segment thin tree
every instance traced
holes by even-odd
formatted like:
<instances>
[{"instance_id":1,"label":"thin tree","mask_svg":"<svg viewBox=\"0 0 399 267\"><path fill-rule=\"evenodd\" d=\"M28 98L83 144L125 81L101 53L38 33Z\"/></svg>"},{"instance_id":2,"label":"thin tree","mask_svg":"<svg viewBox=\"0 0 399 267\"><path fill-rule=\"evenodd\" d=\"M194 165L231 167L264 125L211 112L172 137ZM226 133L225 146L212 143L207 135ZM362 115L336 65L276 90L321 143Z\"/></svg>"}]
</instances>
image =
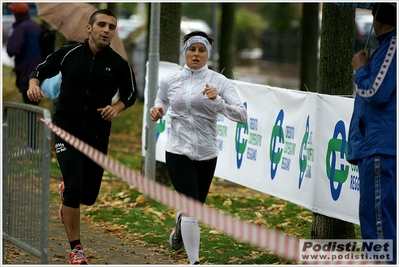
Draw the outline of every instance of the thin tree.
<instances>
[{"instance_id":1,"label":"thin tree","mask_svg":"<svg viewBox=\"0 0 399 267\"><path fill-rule=\"evenodd\" d=\"M319 27L319 9L320 3L304 3L302 11L302 26L301 57L300 84L300 90L305 91L317 92L318 66L318 55Z\"/></svg>"},{"instance_id":2,"label":"thin tree","mask_svg":"<svg viewBox=\"0 0 399 267\"><path fill-rule=\"evenodd\" d=\"M353 72L350 65L351 59L353 57L354 39L354 21L355 13L354 9L347 8L341 8L331 3L323 3L321 35L320 60L319 79L319 92L326 94L337 95L352 95L353 87ZM313 213L313 220L311 234L311 239L355 239L354 225L348 222L322 215L317 213Z\"/></svg>"},{"instance_id":3,"label":"thin tree","mask_svg":"<svg viewBox=\"0 0 399 267\"><path fill-rule=\"evenodd\" d=\"M319 77L319 87L321 93L335 95L353 95L353 71L350 63L354 53L354 36L355 14L355 9L339 7L331 3L324 3L323 6L321 34L320 60Z\"/></svg>"},{"instance_id":4,"label":"thin tree","mask_svg":"<svg viewBox=\"0 0 399 267\"><path fill-rule=\"evenodd\" d=\"M161 3L160 20L160 38L159 53L160 61L166 61L179 64L180 54L180 45L181 37L180 39L181 30L180 25L181 21L182 5L181 3ZM171 185L171 181L167 170L166 163L158 161L156 161L156 169L155 180L160 183L167 186ZM143 156L141 164L141 173L144 173L144 165L145 159Z\"/></svg>"},{"instance_id":5,"label":"thin tree","mask_svg":"<svg viewBox=\"0 0 399 267\"><path fill-rule=\"evenodd\" d=\"M114 13L116 16L117 14L117 3L113 2L108 2L107 5L107 9L108 9Z\"/></svg>"},{"instance_id":6,"label":"thin tree","mask_svg":"<svg viewBox=\"0 0 399 267\"><path fill-rule=\"evenodd\" d=\"M181 29L180 27L182 10L182 3L161 3L160 26L160 44L159 49L160 57L160 61L166 61L179 64L180 55Z\"/></svg>"},{"instance_id":7,"label":"thin tree","mask_svg":"<svg viewBox=\"0 0 399 267\"><path fill-rule=\"evenodd\" d=\"M233 70L235 63L236 54L235 29L235 15L236 3L221 3L222 12L222 16L219 39L219 70L224 76L228 78L233 79Z\"/></svg>"}]
</instances>

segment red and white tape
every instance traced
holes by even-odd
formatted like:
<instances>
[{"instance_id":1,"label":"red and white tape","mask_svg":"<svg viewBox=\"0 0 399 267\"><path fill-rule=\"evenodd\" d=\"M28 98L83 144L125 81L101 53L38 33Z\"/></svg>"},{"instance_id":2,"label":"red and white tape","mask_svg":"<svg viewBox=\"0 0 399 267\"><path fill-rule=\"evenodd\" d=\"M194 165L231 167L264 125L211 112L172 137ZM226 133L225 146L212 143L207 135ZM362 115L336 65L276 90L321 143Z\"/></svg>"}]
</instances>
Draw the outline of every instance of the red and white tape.
<instances>
[{"instance_id":1,"label":"red and white tape","mask_svg":"<svg viewBox=\"0 0 399 267\"><path fill-rule=\"evenodd\" d=\"M127 183L146 195L176 210L182 211L188 215L196 218L203 223L224 233L239 240L260 248L273 251L278 255L294 261L300 261L299 249L300 241L294 237L285 235L276 231L267 229L258 225L252 224L204 206L199 202L193 199L185 197L166 187L129 169L113 160L103 153L85 143L69 133L53 124L49 120L37 119L45 123L53 132L87 156L103 168L119 177ZM349 260L336 262L326 261L312 262L312 264L348 264L359 263L359 261Z\"/></svg>"}]
</instances>

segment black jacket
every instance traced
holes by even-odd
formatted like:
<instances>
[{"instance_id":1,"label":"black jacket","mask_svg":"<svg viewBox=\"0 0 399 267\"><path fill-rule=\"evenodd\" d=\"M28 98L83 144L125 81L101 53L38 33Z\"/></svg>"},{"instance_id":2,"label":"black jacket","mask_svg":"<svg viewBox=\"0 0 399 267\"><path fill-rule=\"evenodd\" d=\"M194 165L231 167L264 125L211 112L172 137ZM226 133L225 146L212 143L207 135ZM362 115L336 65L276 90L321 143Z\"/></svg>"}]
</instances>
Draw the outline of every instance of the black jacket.
<instances>
[{"instance_id":1,"label":"black jacket","mask_svg":"<svg viewBox=\"0 0 399 267\"><path fill-rule=\"evenodd\" d=\"M29 78L36 78L41 81L56 75L61 71L62 75L62 80L60 93L54 116L54 123L63 129L79 137L82 134L109 136L111 127L111 122L104 120L101 115L97 110L111 104L113 97L119 89L120 96L119 100L123 102L126 108L131 106L135 103L137 91L134 73L128 62L108 46L94 56L89 47L88 39L81 43L63 46L46 58L44 62L38 65L31 74Z\"/></svg>"}]
</instances>

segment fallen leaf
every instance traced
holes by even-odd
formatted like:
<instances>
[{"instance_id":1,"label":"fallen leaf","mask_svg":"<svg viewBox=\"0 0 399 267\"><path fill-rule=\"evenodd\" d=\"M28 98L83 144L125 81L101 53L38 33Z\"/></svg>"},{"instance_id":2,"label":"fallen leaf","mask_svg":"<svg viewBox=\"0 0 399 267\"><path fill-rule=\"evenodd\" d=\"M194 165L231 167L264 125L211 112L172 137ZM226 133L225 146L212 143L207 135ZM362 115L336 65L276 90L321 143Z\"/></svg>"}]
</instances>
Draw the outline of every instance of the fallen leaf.
<instances>
[{"instance_id":1,"label":"fallen leaf","mask_svg":"<svg viewBox=\"0 0 399 267\"><path fill-rule=\"evenodd\" d=\"M221 233L216 230L211 230L210 229L209 234L213 234L218 235Z\"/></svg>"},{"instance_id":2,"label":"fallen leaf","mask_svg":"<svg viewBox=\"0 0 399 267\"><path fill-rule=\"evenodd\" d=\"M60 258L64 259L65 257L65 256L57 254L53 254L55 255L52 257L56 258Z\"/></svg>"},{"instance_id":3,"label":"fallen leaf","mask_svg":"<svg viewBox=\"0 0 399 267\"><path fill-rule=\"evenodd\" d=\"M140 195L136 198L136 202L139 204L143 204L145 201L145 196L142 194Z\"/></svg>"},{"instance_id":4,"label":"fallen leaf","mask_svg":"<svg viewBox=\"0 0 399 267\"><path fill-rule=\"evenodd\" d=\"M223 202L223 206L231 206L232 204L232 202L229 198Z\"/></svg>"}]
</instances>

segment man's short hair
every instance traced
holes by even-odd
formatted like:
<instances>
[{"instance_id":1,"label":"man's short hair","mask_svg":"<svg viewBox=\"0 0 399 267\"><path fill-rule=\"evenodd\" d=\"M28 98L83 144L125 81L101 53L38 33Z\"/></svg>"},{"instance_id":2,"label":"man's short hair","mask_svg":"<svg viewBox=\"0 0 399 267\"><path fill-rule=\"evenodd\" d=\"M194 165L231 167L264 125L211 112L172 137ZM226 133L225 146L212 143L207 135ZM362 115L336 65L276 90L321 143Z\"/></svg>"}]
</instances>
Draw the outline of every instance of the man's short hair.
<instances>
[{"instance_id":1,"label":"man's short hair","mask_svg":"<svg viewBox=\"0 0 399 267\"><path fill-rule=\"evenodd\" d=\"M101 9L96 11L90 16L88 24L92 25L92 27L96 19L96 16L99 14L103 14L114 17L116 20L116 18L115 14L111 11L107 9Z\"/></svg>"}]
</instances>

